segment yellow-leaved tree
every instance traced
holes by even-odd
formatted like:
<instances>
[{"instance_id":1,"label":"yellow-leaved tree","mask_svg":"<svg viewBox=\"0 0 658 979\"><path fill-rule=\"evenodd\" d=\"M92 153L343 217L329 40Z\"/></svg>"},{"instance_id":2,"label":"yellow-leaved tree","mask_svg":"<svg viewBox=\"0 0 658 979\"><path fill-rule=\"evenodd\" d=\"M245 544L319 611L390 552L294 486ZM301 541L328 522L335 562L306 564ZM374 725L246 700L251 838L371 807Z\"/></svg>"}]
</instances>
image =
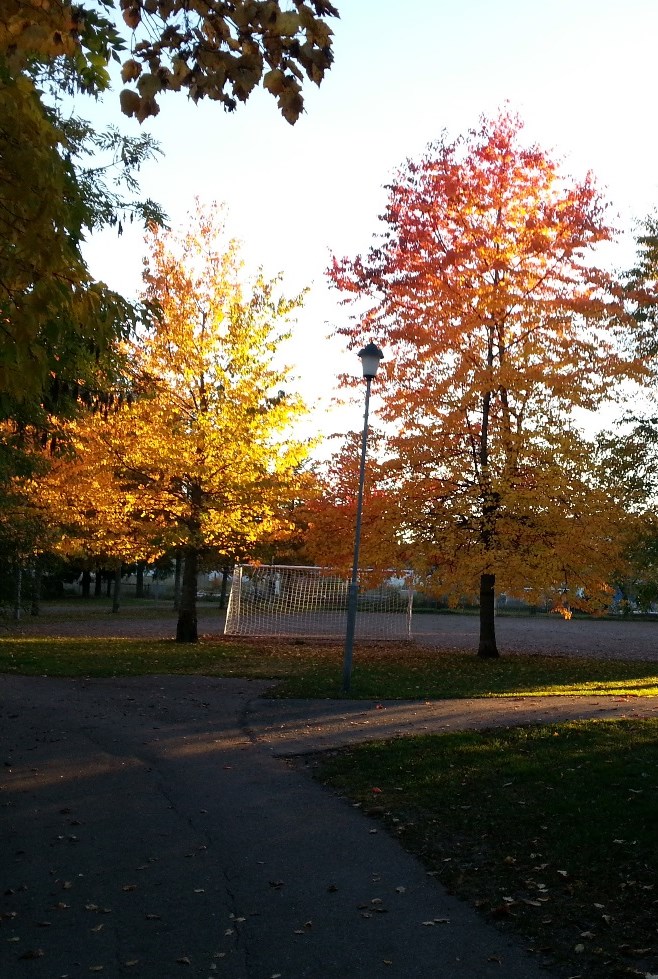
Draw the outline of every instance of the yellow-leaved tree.
<instances>
[{"instance_id":1,"label":"yellow-leaved tree","mask_svg":"<svg viewBox=\"0 0 658 979\"><path fill-rule=\"evenodd\" d=\"M393 497L397 539L425 588L451 597L480 596L480 657L497 657L494 614L496 589L534 601L549 595L559 608L567 602L595 610L606 605L612 575L621 566L628 520L613 489L597 484L593 447L574 421L574 408L594 409L626 379L641 380L647 373L639 358L625 352L622 331L635 328L620 283L597 262L597 246L613 239L603 202L590 175L580 182L565 177L547 152L520 140L521 121L504 111L461 139L434 142L420 160L408 160L392 178L382 234L367 255L335 261L329 273L337 286L358 303L358 316L343 332L354 349L373 339L388 352L376 387L383 401L380 416L388 426L387 460L379 476L378 493Z\"/></svg>"},{"instance_id":2,"label":"yellow-leaved tree","mask_svg":"<svg viewBox=\"0 0 658 979\"><path fill-rule=\"evenodd\" d=\"M149 236L149 257L145 265L146 298L159 304L161 315L153 330L135 341L129 353L135 375L135 397L105 415L90 413L69 424L77 455L57 460L38 488L40 501L59 517L71 548L80 551L86 541L106 552L113 539L123 560L151 559L174 549L184 554L183 582L176 639L184 643L197 641L196 587L200 556L207 554L242 559L255 555L263 542L284 539L293 529L290 510L298 492L307 445L291 436L291 425L305 409L300 399L286 388L290 370L278 365L280 344L287 338L287 324L303 297L283 298L278 279L266 280L261 273L250 280L244 273L237 244L226 236L221 208L197 208L186 231L171 232L154 229Z\"/></svg>"}]
</instances>

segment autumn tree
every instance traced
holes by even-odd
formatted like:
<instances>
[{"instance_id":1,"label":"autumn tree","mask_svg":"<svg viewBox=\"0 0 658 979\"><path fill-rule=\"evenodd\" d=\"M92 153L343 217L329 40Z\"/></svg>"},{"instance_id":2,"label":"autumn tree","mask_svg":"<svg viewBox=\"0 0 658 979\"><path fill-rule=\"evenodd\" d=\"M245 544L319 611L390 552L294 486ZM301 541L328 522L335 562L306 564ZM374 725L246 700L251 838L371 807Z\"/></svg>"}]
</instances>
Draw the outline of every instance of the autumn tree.
<instances>
[{"instance_id":1,"label":"autumn tree","mask_svg":"<svg viewBox=\"0 0 658 979\"><path fill-rule=\"evenodd\" d=\"M306 496L297 513L298 520L303 523L303 548L307 559L320 566L339 568L347 577L351 573L353 554L359 480L361 433L350 433L342 439L326 462L316 463ZM370 431L368 444L367 475L364 486L360 546L361 567L371 569L371 580L379 573L388 578L394 570L404 570L408 565L407 551L397 533L399 518L399 497L386 490L385 468L378 461L378 450L384 439Z\"/></svg>"},{"instance_id":2,"label":"autumn tree","mask_svg":"<svg viewBox=\"0 0 658 979\"><path fill-rule=\"evenodd\" d=\"M68 364L72 376L82 377L88 356L137 324L141 311L91 277L79 250L86 233L105 225L116 225L136 215L148 222L163 218L153 201L140 202L122 191L136 189L134 173L157 150L150 137L126 138L113 129L100 133L83 120L66 118L61 95L84 92L98 98L110 86L110 62L123 60L122 79L128 87L120 94L123 111L142 120L158 111L156 95L167 90L185 90L194 101L210 97L231 111L261 83L276 97L282 114L292 124L303 110L302 77L319 84L332 61L330 19L338 13L328 0L295 1L289 10L278 0L194 3L187 0L93 0L75 5L64 0L5 0L0 17L0 134L4 148L0 168L0 396L39 397L54 369L59 376ZM122 187L120 193L104 178L109 174Z\"/></svg>"},{"instance_id":3,"label":"autumn tree","mask_svg":"<svg viewBox=\"0 0 658 979\"><path fill-rule=\"evenodd\" d=\"M262 541L284 538L292 527L289 511L299 485L299 469L308 449L290 435L290 425L304 409L299 399L287 389L288 369L279 365L279 346L286 337L286 324L302 298L283 298L278 279L248 278L240 262L237 243L226 238L221 209L198 209L187 231L176 233L153 229L149 236L149 256L145 270L146 298L158 302L161 316L153 330L133 342L130 350L138 397L106 415L91 413L71 425L76 454L73 462L63 458L35 491L44 505L57 515L71 544L107 549L114 540L115 554L129 560L151 560L164 553L182 552L185 561L177 633L178 642L194 642L197 638L196 593L199 560L205 553L242 560L254 555Z\"/></svg>"},{"instance_id":4,"label":"autumn tree","mask_svg":"<svg viewBox=\"0 0 658 979\"><path fill-rule=\"evenodd\" d=\"M591 174L579 182L564 176L549 154L537 146L523 145L520 120L504 111L461 138L434 142L419 160L407 160L391 181L383 231L367 255L334 261L329 275L358 310L358 318L340 330L353 349L372 339L386 348L379 414L389 431L387 474L383 486L398 495L403 511L396 530L425 586L453 597L480 593L480 657L497 657L494 614L496 587L533 601L548 594L559 605L568 603L595 608L605 603L611 571L622 561L624 519L615 496L595 483L591 446L573 420L574 408L595 409L626 378L643 376L639 360L619 343L619 330L633 327L619 283L597 263L596 247L614 236Z\"/></svg>"},{"instance_id":5,"label":"autumn tree","mask_svg":"<svg viewBox=\"0 0 658 979\"><path fill-rule=\"evenodd\" d=\"M142 164L158 152L150 136L124 137L114 127L99 133L83 120L65 115L61 107L61 92L78 89L98 95L109 80L103 67L116 37L106 21L90 18L84 27L87 58L80 55L70 30L72 9L58 3L17 3L10 1L0 16L0 134L2 141L0 173L0 420L13 419L19 427L30 424L48 426L48 417L74 407L83 387L91 398L103 388L103 367L110 367L105 355L119 336L126 336L149 312L129 302L91 275L80 251L84 237L98 228L115 226L120 233L122 221L141 220L144 224L163 220L162 211L150 200L140 201L136 176ZM60 63L65 54L71 63L67 66Z\"/></svg>"},{"instance_id":6,"label":"autumn tree","mask_svg":"<svg viewBox=\"0 0 658 979\"><path fill-rule=\"evenodd\" d=\"M156 97L167 91L184 91L195 102L205 98L220 102L227 111L234 111L260 84L275 97L283 117L293 125L304 108L302 85L305 77L318 86L333 62L332 33L327 21L339 13L329 0L293 0L289 5L281 0L128 0L92 0L74 4L61 0L45 3L40 0L5 0L0 18L0 52L4 46L11 63L26 50L57 74L63 84L91 91L108 87L110 60L123 61L121 75L126 88L120 93L121 111L142 121L160 111ZM125 36L115 22L120 10ZM131 54L126 58L127 43Z\"/></svg>"}]
</instances>

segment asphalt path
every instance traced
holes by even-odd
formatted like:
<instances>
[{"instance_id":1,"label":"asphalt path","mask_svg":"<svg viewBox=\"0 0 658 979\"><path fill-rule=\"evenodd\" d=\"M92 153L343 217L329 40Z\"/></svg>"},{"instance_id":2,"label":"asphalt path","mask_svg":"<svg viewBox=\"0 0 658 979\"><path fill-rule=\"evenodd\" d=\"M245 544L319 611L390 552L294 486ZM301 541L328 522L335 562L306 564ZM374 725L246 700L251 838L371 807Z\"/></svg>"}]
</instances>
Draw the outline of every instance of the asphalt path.
<instances>
[{"instance_id":1,"label":"asphalt path","mask_svg":"<svg viewBox=\"0 0 658 979\"><path fill-rule=\"evenodd\" d=\"M12 979L76 979L94 974L160 979L183 976L235 979L415 979L541 979L555 974L465 904L451 896L373 820L314 781L274 750L268 732L284 721L285 702L262 702L263 682L196 677L152 677L98 680L73 680L1 676L0 681L0 728L4 767L0 781L0 843L2 855L0 975ZM370 713L383 717L387 708L372 704Z\"/></svg>"}]
</instances>

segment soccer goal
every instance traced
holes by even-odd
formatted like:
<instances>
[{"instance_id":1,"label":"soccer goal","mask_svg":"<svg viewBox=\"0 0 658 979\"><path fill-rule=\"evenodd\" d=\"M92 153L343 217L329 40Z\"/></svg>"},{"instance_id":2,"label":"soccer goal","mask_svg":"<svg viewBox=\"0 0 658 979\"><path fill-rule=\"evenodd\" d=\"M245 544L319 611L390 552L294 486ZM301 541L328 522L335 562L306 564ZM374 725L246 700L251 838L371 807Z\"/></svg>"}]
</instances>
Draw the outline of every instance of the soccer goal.
<instances>
[{"instance_id":1,"label":"soccer goal","mask_svg":"<svg viewBox=\"0 0 658 979\"><path fill-rule=\"evenodd\" d=\"M340 637L345 636L349 578L329 569L314 567L237 565L234 570L226 617L225 634L260 637ZM360 582L357 609L355 637L359 639L397 640L410 638L413 596L411 576L391 578L384 583L369 587L367 572Z\"/></svg>"}]
</instances>

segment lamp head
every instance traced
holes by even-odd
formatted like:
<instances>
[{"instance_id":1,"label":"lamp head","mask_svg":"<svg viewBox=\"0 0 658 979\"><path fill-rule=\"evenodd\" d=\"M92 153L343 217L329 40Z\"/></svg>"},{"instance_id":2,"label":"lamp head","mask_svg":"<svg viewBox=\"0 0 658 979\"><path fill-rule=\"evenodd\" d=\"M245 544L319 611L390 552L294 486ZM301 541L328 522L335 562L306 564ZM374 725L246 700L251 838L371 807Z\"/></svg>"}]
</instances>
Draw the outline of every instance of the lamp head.
<instances>
[{"instance_id":1,"label":"lamp head","mask_svg":"<svg viewBox=\"0 0 658 979\"><path fill-rule=\"evenodd\" d=\"M380 363L384 356L382 351L371 341L369 344L360 351L358 355L361 360L362 364L363 377L371 379L375 377Z\"/></svg>"}]
</instances>

